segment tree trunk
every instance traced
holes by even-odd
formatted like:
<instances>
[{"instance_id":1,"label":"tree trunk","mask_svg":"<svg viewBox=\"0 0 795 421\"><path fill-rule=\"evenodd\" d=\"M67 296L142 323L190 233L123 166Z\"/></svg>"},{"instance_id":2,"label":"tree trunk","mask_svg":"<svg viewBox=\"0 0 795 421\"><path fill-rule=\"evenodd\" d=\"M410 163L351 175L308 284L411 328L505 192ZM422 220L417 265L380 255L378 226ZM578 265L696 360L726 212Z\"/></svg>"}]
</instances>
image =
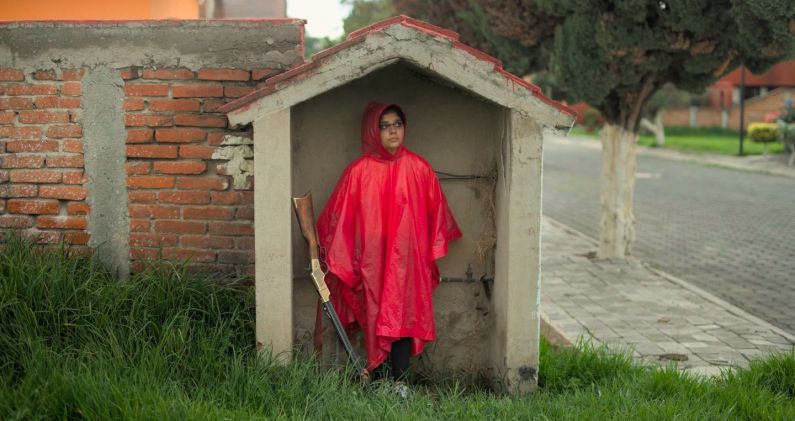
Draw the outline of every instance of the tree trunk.
<instances>
[{"instance_id":1,"label":"tree trunk","mask_svg":"<svg viewBox=\"0 0 795 421\"><path fill-rule=\"evenodd\" d=\"M641 126L646 129L653 133L655 137L655 146L663 146L665 143L665 132L663 123L662 119L663 115L663 111L661 110L655 114L654 123L645 118L641 120Z\"/></svg>"},{"instance_id":2,"label":"tree trunk","mask_svg":"<svg viewBox=\"0 0 795 421\"><path fill-rule=\"evenodd\" d=\"M634 241L634 217L632 212L636 166L636 151L637 133L612 124L606 123L601 132L602 154L600 244L598 255L601 258L624 258L629 255Z\"/></svg>"}]
</instances>

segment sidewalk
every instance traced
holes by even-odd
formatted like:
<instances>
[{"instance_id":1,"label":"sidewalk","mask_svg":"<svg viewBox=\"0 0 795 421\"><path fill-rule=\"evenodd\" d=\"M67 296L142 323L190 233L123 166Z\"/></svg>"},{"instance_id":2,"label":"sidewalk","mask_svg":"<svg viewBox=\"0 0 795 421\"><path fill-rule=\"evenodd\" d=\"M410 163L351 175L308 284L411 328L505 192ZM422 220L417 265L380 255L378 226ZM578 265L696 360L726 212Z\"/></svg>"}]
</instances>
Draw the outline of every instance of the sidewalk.
<instances>
[{"instance_id":1,"label":"sidewalk","mask_svg":"<svg viewBox=\"0 0 795 421\"><path fill-rule=\"evenodd\" d=\"M738 170L755 172L795 178L795 166L787 166L789 154L756 155L743 157L712 154L705 154L685 153L673 150L647 147L639 145L637 151L639 156L650 156L681 161L694 162L704 165L711 165ZM601 149L600 140L587 137L571 135L567 137L553 136L546 137L545 141L559 142L565 144L577 144L578 146Z\"/></svg>"},{"instance_id":2,"label":"sidewalk","mask_svg":"<svg viewBox=\"0 0 795 421\"><path fill-rule=\"evenodd\" d=\"M722 368L746 366L749 360L774 352L787 352L793 349L794 336L684 281L649 267L638 260L614 261L591 258L597 249L597 241L545 216L542 221L542 262L541 301L542 333L552 341L564 344L574 342L581 337L612 346L632 349L635 357L645 362L667 364L674 362L679 368L706 375L718 374Z\"/></svg>"}]
</instances>

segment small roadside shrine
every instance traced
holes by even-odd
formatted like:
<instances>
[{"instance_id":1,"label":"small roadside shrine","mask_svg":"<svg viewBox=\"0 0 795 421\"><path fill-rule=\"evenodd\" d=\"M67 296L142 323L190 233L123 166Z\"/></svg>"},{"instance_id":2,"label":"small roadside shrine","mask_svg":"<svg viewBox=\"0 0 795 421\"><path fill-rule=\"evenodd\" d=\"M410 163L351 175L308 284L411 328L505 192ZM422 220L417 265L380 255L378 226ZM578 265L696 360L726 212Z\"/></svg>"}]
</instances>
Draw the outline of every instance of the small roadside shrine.
<instances>
[{"instance_id":1,"label":"small roadside shrine","mask_svg":"<svg viewBox=\"0 0 795 421\"><path fill-rule=\"evenodd\" d=\"M575 117L571 110L543 96L539 88L504 70L498 60L460 42L456 33L404 16L399 16L351 33L345 42L314 55L310 60L266 81L259 90L225 106L231 126L253 125L254 149L257 344L288 360L295 348L310 344L315 315L316 296L305 268L308 261L306 246L294 219L290 198L312 191L316 218L346 165L360 156L360 124L362 112L369 101L401 104L408 117L407 147L425 157L435 169L464 236L450 247L449 255L438 262L443 281L434 296L437 342L426 350L422 363L435 370L460 370L490 377L498 389L518 394L536 389L539 345L539 280L543 129L569 130Z\"/></svg>"}]
</instances>

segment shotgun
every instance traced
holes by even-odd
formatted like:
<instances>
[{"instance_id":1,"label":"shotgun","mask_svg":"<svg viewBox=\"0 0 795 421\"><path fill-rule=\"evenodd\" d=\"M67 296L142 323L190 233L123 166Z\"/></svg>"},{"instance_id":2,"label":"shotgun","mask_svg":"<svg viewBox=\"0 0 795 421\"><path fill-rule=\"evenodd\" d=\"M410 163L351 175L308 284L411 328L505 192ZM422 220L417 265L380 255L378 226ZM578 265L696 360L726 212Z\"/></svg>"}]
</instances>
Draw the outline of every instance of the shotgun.
<instances>
[{"instance_id":1,"label":"shotgun","mask_svg":"<svg viewBox=\"0 0 795 421\"><path fill-rule=\"evenodd\" d=\"M321 300L322 308L331 321L337 334L352 362L359 377L363 380L369 380L369 373L356 354L330 300L330 293L325 281L325 274L321 268L318 242L315 225L311 191L304 196L293 198L294 209L303 237L308 243L311 266L311 277Z\"/></svg>"}]
</instances>

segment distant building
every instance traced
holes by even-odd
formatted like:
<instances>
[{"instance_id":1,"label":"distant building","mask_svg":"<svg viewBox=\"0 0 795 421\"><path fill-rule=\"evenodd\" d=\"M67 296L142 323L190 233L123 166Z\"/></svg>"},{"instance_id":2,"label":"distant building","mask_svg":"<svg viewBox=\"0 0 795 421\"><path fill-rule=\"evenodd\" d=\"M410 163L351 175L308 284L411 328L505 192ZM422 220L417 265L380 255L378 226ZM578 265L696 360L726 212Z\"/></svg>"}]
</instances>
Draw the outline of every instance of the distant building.
<instances>
[{"instance_id":1,"label":"distant building","mask_svg":"<svg viewBox=\"0 0 795 421\"><path fill-rule=\"evenodd\" d=\"M35 20L139 20L162 19L179 19L266 18L286 18L286 0L132 0L118 1L96 0L3 0L0 9L0 21Z\"/></svg>"}]
</instances>

